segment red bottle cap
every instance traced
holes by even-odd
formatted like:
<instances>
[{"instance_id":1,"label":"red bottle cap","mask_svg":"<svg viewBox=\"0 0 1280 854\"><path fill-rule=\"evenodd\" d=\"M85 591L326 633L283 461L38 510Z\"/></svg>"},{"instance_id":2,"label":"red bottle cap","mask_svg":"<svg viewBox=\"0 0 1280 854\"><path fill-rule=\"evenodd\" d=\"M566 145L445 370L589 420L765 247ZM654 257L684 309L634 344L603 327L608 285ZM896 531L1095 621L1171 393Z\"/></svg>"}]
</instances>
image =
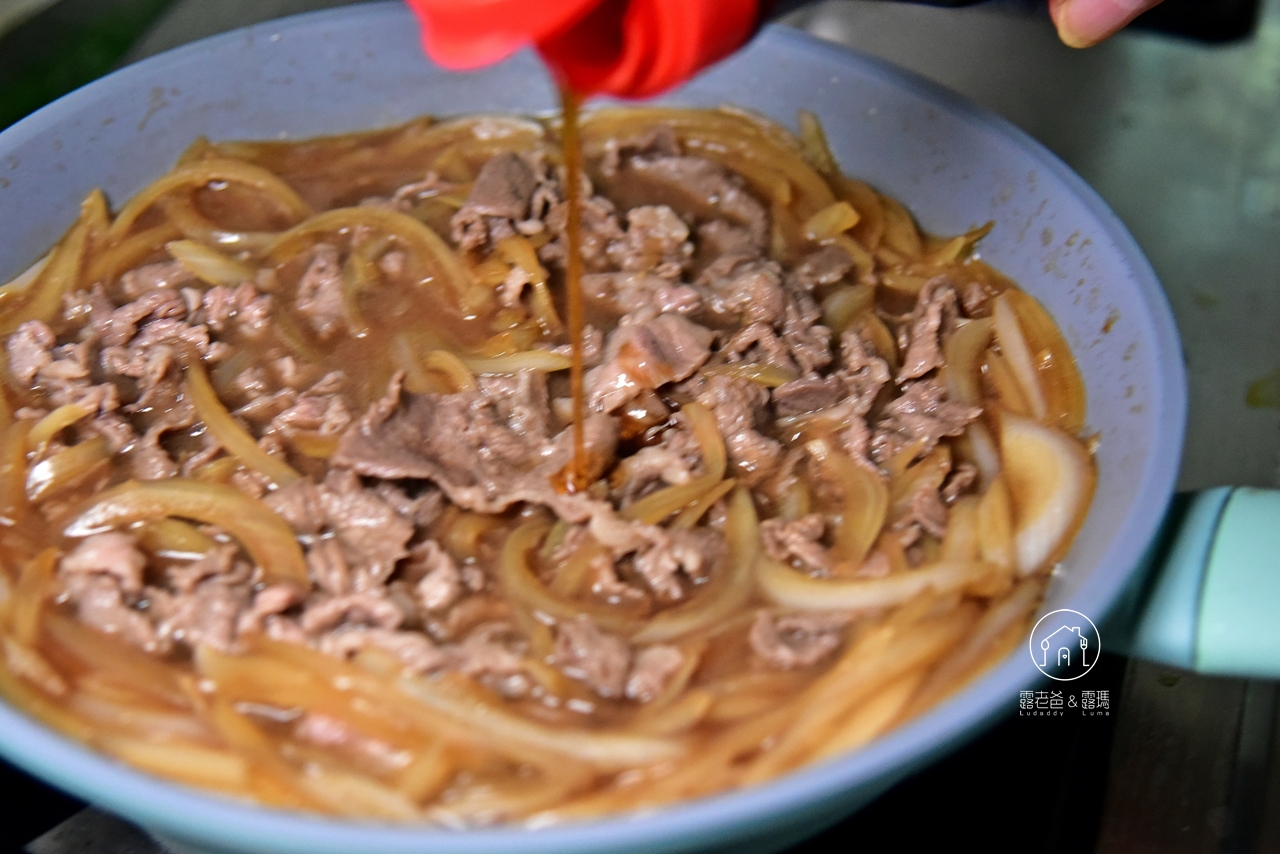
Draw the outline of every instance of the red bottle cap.
<instances>
[{"instance_id":1,"label":"red bottle cap","mask_svg":"<svg viewBox=\"0 0 1280 854\"><path fill-rule=\"evenodd\" d=\"M650 97L687 80L701 69L726 56L747 41L757 25L762 0L406 0L422 22L424 48L434 61L454 69L472 68L497 61L525 45L534 43L557 75L580 95L604 94L628 98Z\"/></svg>"}]
</instances>

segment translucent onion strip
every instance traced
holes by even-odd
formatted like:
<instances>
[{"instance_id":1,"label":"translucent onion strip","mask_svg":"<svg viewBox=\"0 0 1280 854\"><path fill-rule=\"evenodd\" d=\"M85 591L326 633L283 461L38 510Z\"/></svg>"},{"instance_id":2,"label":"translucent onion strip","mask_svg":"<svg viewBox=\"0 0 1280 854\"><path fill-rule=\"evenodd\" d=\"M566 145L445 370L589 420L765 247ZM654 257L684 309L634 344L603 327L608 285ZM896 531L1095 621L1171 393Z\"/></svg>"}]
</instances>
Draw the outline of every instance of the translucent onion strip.
<instances>
[{"instance_id":1,"label":"translucent onion strip","mask_svg":"<svg viewBox=\"0 0 1280 854\"><path fill-rule=\"evenodd\" d=\"M804 222L803 229L808 239L817 242L827 241L847 231L856 225L860 217L857 212L847 201L836 201L816 212Z\"/></svg>"},{"instance_id":2,"label":"translucent onion strip","mask_svg":"<svg viewBox=\"0 0 1280 854\"><path fill-rule=\"evenodd\" d=\"M292 530L285 521L261 501L251 498L233 487L179 478L144 482L130 481L98 494L90 507L68 525L64 532L68 537L82 537L118 526L170 517L190 519L220 527L238 540L269 579L293 581L305 585L309 584L306 566L301 549Z\"/></svg>"},{"instance_id":3,"label":"translucent onion strip","mask_svg":"<svg viewBox=\"0 0 1280 854\"><path fill-rule=\"evenodd\" d=\"M182 236L181 230L172 222L166 221L120 240L91 259L83 276L83 283L87 285L100 282L109 283L124 272L138 266L160 246L171 240Z\"/></svg>"},{"instance_id":4,"label":"translucent onion strip","mask_svg":"<svg viewBox=\"0 0 1280 854\"><path fill-rule=\"evenodd\" d=\"M875 302L875 289L868 285L861 284L854 286L843 286L835 289L822 301L823 322L837 337L852 325L856 318L873 309Z\"/></svg>"},{"instance_id":5,"label":"translucent onion strip","mask_svg":"<svg viewBox=\"0 0 1280 854\"><path fill-rule=\"evenodd\" d=\"M53 251L51 258L35 281L23 292L23 298L12 313L0 319L0 335L8 336L23 323L32 320L49 321L57 314L65 294L79 287L81 271L87 245L88 229L84 221L79 219Z\"/></svg>"},{"instance_id":6,"label":"translucent onion strip","mask_svg":"<svg viewBox=\"0 0 1280 854\"><path fill-rule=\"evenodd\" d=\"M981 559L1008 572L1012 572L1016 562L1013 537L1013 510L1008 490L1002 477L996 477L982 496L977 509L976 528Z\"/></svg>"},{"instance_id":7,"label":"translucent onion strip","mask_svg":"<svg viewBox=\"0 0 1280 854\"><path fill-rule=\"evenodd\" d=\"M1046 400L1038 377L1032 354L1018 322L1017 316L1009 302L1007 294L1003 294L995 300L993 313L995 324L996 336L1008 366L1017 380L1021 391L1032 415L1039 420L1045 420L1048 411Z\"/></svg>"},{"instance_id":8,"label":"translucent onion strip","mask_svg":"<svg viewBox=\"0 0 1280 854\"><path fill-rule=\"evenodd\" d=\"M981 360L993 333L994 322L989 317L970 321L959 327L945 345L946 374L949 394L952 399L972 405L982 404L982 393L979 374Z\"/></svg>"},{"instance_id":9,"label":"translucent onion strip","mask_svg":"<svg viewBox=\"0 0 1280 854\"><path fill-rule=\"evenodd\" d=\"M750 381L768 388L776 388L797 378L794 373L783 368L767 364L757 363L736 362L716 365L703 369L702 374L713 376L723 376Z\"/></svg>"},{"instance_id":10,"label":"translucent onion strip","mask_svg":"<svg viewBox=\"0 0 1280 854\"><path fill-rule=\"evenodd\" d=\"M905 675L931 665L948 652L974 624L976 608L962 606L934 619L919 619L911 607L903 609L855 640L832 668L804 692L794 703L783 734L745 774L744 783L759 782L809 759L831 738L841 721L854 709Z\"/></svg>"},{"instance_id":11,"label":"translucent onion strip","mask_svg":"<svg viewBox=\"0 0 1280 854\"><path fill-rule=\"evenodd\" d=\"M694 402L685 405L681 411L689 423L703 453L704 461L704 473L684 483L672 485L659 490L622 509L619 513L623 518L648 524L656 524L682 509L714 487L723 479L727 466L727 458L724 444L713 415L701 404Z\"/></svg>"},{"instance_id":12,"label":"translucent onion strip","mask_svg":"<svg viewBox=\"0 0 1280 854\"><path fill-rule=\"evenodd\" d=\"M921 236L910 213L896 200L889 196L881 195L879 199L883 210L884 222L883 242L887 248L909 260L918 259L923 252L923 244Z\"/></svg>"},{"instance_id":13,"label":"translucent onion strip","mask_svg":"<svg viewBox=\"0 0 1280 854\"><path fill-rule=\"evenodd\" d=\"M196 240L173 240L165 244L166 251L194 276L207 284L234 287L245 281L254 280L254 271L241 262L231 258Z\"/></svg>"},{"instance_id":14,"label":"translucent onion strip","mask_svg":"<svg viewBox=\"0 0 1280 854\"><path fill-rule=\"evenodd\" d=\"M535 522L524 524L507 537L500 560L499 574L507 594L533 611L541 612L558 620L571 620L580 614L586 614L602 627L615 633L629 635L634 634L643 625L643 621L616 608L559 596L543 585L529 566L529 554L539 546L547 531L546 526Z\"/></svg>"},{"instance_id":15,"label":"translucent onion strip","mask_svg":"<svg viewBox=\"0 0 1280 854\"><path fill-rule=\"evenodd\" d=\"M218 398L200 362L194 358L189 360L185 370L186 390L192 405L200 419L207 427L212 435L234 456L247 466L260 472L278 485L286 485L297 480L302 476L284 461L268 453L259 446L251 434L237 423Z\"/></svg>"},{"instance_id":16,"label":"translucent onion strip","mask_svg":"<svg viewBox=\"0 0 1280 854\"><path fill-rule=\"evenodd\" d=\"M1025 418L1006 413L1001 418L1000 442L1006 480L1013 509L1015 547L1019 572L1026 574L1033 573L1059 558L1082 523L1096 485L1096 475L1092 458L1079 440L1056 428Z\"/></svg>"},{"instance_id":17,"label":"translucent onion strip","mask_svg":"<svg viewBox=\"0 0 1280 854\"><path fill-rule=\"evenodd\" d=\"M830 149L824 130L817 116L810 111L801 109L798 113L799 138L805 157L812 166L829 180L839 175L839 168L836 160Z\"/></svg>"},{"instance_id":18,"label":"translucent onion strip","mask_svg":"<svg viewBox=\"0 0 1280 854\"><path fill-rule=\"evenodd\" d=\"M1049 314L1033 296L1011 287L999 297L1013 310L1032 356L1040 387L1045 398L1047 422L1055 425L1076 436L1083 429L1086 405L1086 392L1078 367L1060 330Z\"/></svg>"},{"instance_id":19,"label":"translucent onion strip","mask_svg":"<svg viewBox=\"0 0 1280 854\"><path fill-rule=\"evenodd\" d=\"M846 455L835 451L825 440L814 440L806 445L812 455L822 463L844 494L839 525L836 531L834 549L839 562L851 571L856 571L862 564L884 525L889 506L889 488L884 478Z\"/></svg>"},{"instance_id":20,"label":"translucent onion strip","mask_svg":"<svg viewBox=\"0 0 1280 854\"><path fill-rule=\"evenodd\" d=\"M459 357L461 362L471 373L482 375L487 374L514 374L527 370L545 373L552 373L570 369L570 356L546 350L527 350L490 358Z\"/></svg>"},{"instance_id":21,"label":"translucent onion strip","mask_svg":"<svg viewBox=\"0 0 1280 854\"><path fill-rule=\"evenodd\" d=\"M955 592L981 580L992 572L992 566L978 561L942 562L879 578L865 579L845 579L815 578L768 558L761 558L758 569L760 588L770 600L780 605L799 610L822 611L845 610L871 610L899 605L929 590L939 593Z\"/></svg>"},{"instance_id":22,"label":"translucent onion strip","mask_svg":"<svg viewBox=\"0 0 1280 854\"><path fill-rule=\"evenodd\" d=\"M736 486L736 478L727 478L692 502L682 511L671 524L671 528L689 530L695 527L708 510L718 501L730 492Z\"/></svg>"},{"instance_id":23,"label":"translucent onion strip","mask_svg":"<svg viewBox=\"0 0 1280 854\"><path fill-rule=\"evenodd\" d=\"M139 217L162 197L178 189L197 189L217 180L247 186L259 191L270 200L284 213L296 220L303 220L311 214L311 209L288 184L271 172L243 161L226 158L211 158L180 166L149 185L131 199L120 211L107 233L107 240L115 242L127 235Z\"/></svg>"},{"instance_id":24,"label":"translucent onion strip","mask_svg":"<svg viewBox=\"0 0 1280 854\"><path fill-rule=\"evenodd\" d=\"M51 258L53 253L47 253L28 268L0 288L0 316L26 299L26 292L38 278Z\"/></svg>"},{"instance_id":25,"label":"translucent onion strip","mask_svg":"<svg viewBox=\"0 0 1280 854\"><path fill-rule=\"evenodd\" d=\"M64 491L83 482L94 474L103 470L111 460L111 451L106 439L99 435L78 444L63 449L49 457L31 466L27 476L25 486L29 500L39 502Z\"/></svg>"},{"instance_id":26,"label":"translucent onion strip","mask_svg":"<svg viewBox=\"0 0 1280 854\"><path fill-rule=\"evenodd\" d=\"M27 506L25 486L26 479L27 437L32 423L23 419L13 423L0 434L0 525L13 525Z\"/></svg>"},{"instance_id":27,"label":"translucent onion strip","mask_svg":"<svg viewBox=\"0 0 1280 854\"><path fill-rule=\"evenodd\" d=\"M173 225L177 227L185 238L231 250L246 250L257 252L265 248L276 235L269 232L236 232L222 229L207 219L197 210L191 197L171 195L160 200L159 204Z\"/></svg>"},{"instance_id":28,"label":"translucent onion strip","mask_svg":"<svg viewBox=\"0 0 1280 854\"><path fill-rule=\"evenodd\" d=\"M72 402L56 408L33 425L27 437L27 443L29 450L36 451L43 447L46 443L64 429L74 424L93 413L95 409L78 402Z\"/></svg>"},{"instance_id":29,"label":"translucent onion strip","mask_svg":"<svg viewBox=\"0 0 1280 854\"><path fill-rule=\"evenodd\" d=\"M455 392L477 389L476 382L471 370L456 354L447 350L434 350L427 353L422 359L423 367L443 375L448 379Z\"/></svg>"}]
</instances>

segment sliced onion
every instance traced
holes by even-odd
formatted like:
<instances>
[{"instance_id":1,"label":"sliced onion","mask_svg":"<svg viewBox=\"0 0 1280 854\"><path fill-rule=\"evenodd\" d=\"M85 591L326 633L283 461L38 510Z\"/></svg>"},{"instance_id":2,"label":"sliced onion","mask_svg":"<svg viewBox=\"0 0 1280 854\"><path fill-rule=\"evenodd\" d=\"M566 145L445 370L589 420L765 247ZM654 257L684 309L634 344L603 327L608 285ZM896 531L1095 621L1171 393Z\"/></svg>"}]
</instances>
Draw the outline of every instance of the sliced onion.
<instances>
[{"instance_id":1,"label":"sliced onion","mask_svg":"<svg viewBox=\"0 0 1280 854\"><path fill-rule=\"evenodd\" d=\"M268 453L259 446L251 434L237 423L218 398L199 361L193 358L188 363L185 373L187 392L192 405L200 419L207 427L212 435L234 456L247 466L260 472L278 485L286 485L299 479L301 475L284 461Z\"/></svg>"},{"instance_id":2,"label":"sliced onion","mask_svg":"<svg viewBox=\"0 0 1280 854\"><path fill-rule=\"evenodd\" d=\"M1047 404L1038 377L1032 354L1006 294L1003 294L994 301L994 314L996 336L1009 367L1015 376L1032 415L1042 421L1047 416Z\"/></svg>"},{"instance_id":3,"label":"sliced onion","mask_svg":"<svg viewBox=\"0 0 1280 854\"><path fill-rule=\"evenodd\" d=\"M900 573L872 579L845 579L815 578L766 557L759 561L758 576L761 589L771 601L791 609L820 611L878 609L899 605L928 590L938 593L949 593L958 591L990 574L992 567L979 561L945 561Z\"/></svg>"},{"instance_id":4,"label":"sliced onion","mask_svg":"<svg viewBox=\"0 0 1280 854\"><path fill-rule=\"evenodd\" d=\"M1004 471L1013 509L1014 536L1018 570L1024 575L1037 571L1059 557L1082 523L1095 487L1096 478L1093 460L1081 442L1063 431L1027 418L1006 414L1001 419L1001 452L1005 464Z\"/></svg>"},{"instance_id":5,"label":"sliced onion","mask_svg":"<svg viewBox=\"0 0 1280 854\"><path fill-rule=\"evenodd\" d=\"M194 240L184 239L171 241L165 244L166 251L195 277L210 285L232 287L254 279L254 271L244 264Z\"/></svg>"},{"instance_id":6,"label":"sliced onion","mask_svg":"<svg viewBox=\"0 0 1280 854\"><path fill-rule=\"evenodd\" d=\"M949 396L954 400L972 405L979 405L983 402L979 376L980 364L993 333L994 323L990 318L981 318L970 321L959 327L947 342L944 349Z\"/></svg>"},{"instance_id":7,"label":"sliced onion","mask_svg":"<svg viewBox=\"0 0 1280 854\"><path fill-rule=\"evenodd\" d=\"M270 580L289 580L305 585L309 584L306 566L302 551L292 530L284 520L261 501L251 498L233 487L179 478L142 482L130 481L98 494L91 506L64 528L66 536L80 538L122 525L171 517L186 518L220 527L238 540Z\"/></svg>"}]
</instances>

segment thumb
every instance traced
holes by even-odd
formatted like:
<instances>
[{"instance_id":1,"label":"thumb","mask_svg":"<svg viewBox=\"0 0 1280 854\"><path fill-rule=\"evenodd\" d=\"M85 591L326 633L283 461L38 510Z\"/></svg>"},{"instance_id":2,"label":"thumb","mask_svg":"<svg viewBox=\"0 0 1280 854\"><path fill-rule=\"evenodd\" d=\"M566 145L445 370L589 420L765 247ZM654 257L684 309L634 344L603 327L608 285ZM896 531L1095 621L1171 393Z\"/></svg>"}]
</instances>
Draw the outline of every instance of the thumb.
<instances>
[{"instance_id":1,"label":"thumb","mask_svg":"<svg viewBox=\"0 0 1280 854\"><path fill-rule=\"evenodd\" d=\"M1161 0L1050 0L1050 12L1062 41L1069 46L1080 48L1092 46L1112 35L1141 13L1158 4Z\"/></svg>"}]
</instances>

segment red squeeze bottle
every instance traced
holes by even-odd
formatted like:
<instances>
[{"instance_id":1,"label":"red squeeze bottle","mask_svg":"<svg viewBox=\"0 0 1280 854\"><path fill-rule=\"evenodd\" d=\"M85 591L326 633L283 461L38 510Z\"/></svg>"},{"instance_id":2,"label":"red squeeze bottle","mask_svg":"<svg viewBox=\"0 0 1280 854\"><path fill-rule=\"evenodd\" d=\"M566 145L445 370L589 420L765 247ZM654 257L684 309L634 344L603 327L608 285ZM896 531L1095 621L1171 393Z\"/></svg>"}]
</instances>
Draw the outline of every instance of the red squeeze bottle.
<instances>
[{"instance_id":1,"label":"red squeeze bottle","mask_svg":"<svg viewBox=\"0 0 1280 854\"><path fill-rule=\"evenodd\" d=\"M534 45L563 84L582 97L601 94L625 98L647 98L678 85L747 42L775 0L406 0L421 21L424 49L436 63L455 70L470 69L493 63L528 45Z\"/></svg>"}]
</instances>

